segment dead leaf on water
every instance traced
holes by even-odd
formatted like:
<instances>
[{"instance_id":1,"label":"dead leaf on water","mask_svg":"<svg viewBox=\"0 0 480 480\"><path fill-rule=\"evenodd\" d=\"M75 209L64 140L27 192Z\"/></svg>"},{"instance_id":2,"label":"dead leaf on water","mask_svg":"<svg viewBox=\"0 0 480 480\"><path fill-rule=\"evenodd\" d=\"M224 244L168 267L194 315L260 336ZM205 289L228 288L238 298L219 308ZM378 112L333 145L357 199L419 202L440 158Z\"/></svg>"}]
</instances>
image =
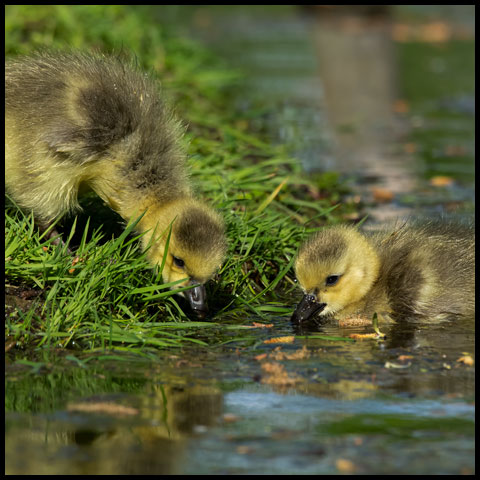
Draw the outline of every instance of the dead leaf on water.
<instances>
[{"instance_id":1,"label":"dead leaf on water","mask_svg":"<svg viewBox=\"0 0 480 480\"><path fill-rule=\"evenodd\" d=\"M310 354L308 350L305 345L302 348L290 353L289 352L285 352L280 349L282 347L277 347L269 356L269 358L279 361L284 360L299 360L309 358Z\"/></svg>"},{"instance_id":2,"label":"dead leaf on water","mask_svg":"<svg viewBox=\"0 0 480 480\"><path fill-rule=\"evenodd\" d=\"M131 416L139 414L139 410L134 408L121 405L113 403L103 402L96 402L94 403L86 402L84 403L69 404L67 407L67 411L72 411L88 413L95 413L111 415Z\"/></svg>"},{"instance_id":3,"label":"dead leaf on water","mask_svg":"<svg viewBox=\"0 0 480 480\"><path fill-rule=\"evenodd\" d=\"M437 175L439 176L435 176L430 179L430 185L438 187L443 187L452 185L454 181L452 177Z\"/></svg>"},{"instance_id":4,"label":"dead leaf on water","mask_svg":"<svg viewBox=\"0 0 480 480\"><path fill-rule=\"evenodd\" d=\"M240 325L240 327L245 328L271 328L275 325L271 324L265 324L257 322L252 322L252 325Z\"/></svg>"},{"instance_id":5,"label":"dead leaf on water","mask_svg":"<svg viewBox=\"0 0 480 480\"><path fill-rule=\"evenodd\" d=\"M409 103L406 100L402 99L397 99L393 104L393 111L397 113L407 113L410 109Z\"/></svg>"},{"instance_id":6,"label":"dead leaf on water","mask_svg":"<svg viewBox=\"0 0 480 480\"><path fill-rule=\"evenodd\" d=\"M469 355L465 355L457 359L458 364L459 363L462 363L468 366L473 366L474 362L473 358Z\"/></svg>"},{"instance_id":7,"label":"dead leaf on water","mask_svg":"<svg viewBox=\"0 0 480 480\"><path fill-rule=\"evenodd\" d=\"M403 144L404 151L408 154L412 154L416 152L417 148L415 143L410 142Z\"/></svg>"},{"instance_id":8,"label":"dead leaf on water","mask_svg":"<svg viewBox=\"0 0 480 480\"><path fill-rule=\"evenodd\" d=\"M422 26L420 32L420 39L426 42L437 43L442 43L446 42L451 39L452 32L452 28L446 22L438 21L434 21Z\"/></svg>"},{"instance_id":9,"label":"dead leaf on water","mask_svg":"<svg viewBox=\"0 0 480 480\"><path fill-rule=\"evenodd\" d=\"M394 195L392 191L385 188L377 187L372 187L371 190L375 201L385 203L393 201Z\"/></svg>"},{"instance_id":10,"label":"dead leaf on water","mask_svg":"<svg viewBox=\"0 0 480 480\"><path fill-rule=\"evenodd\" d=\"M345 459L341 459L341 458L336 460L335 464L338 471L342 473L347 473L345 474L353 473L356 469L355 465L352 461Z\"/></svg>"},{"instance_id":11,"label":"dead leaf on water","mask_svg":"<svg viewBox=\"0 0 480 480\"><path fill-rule=\"evenodd\" d=\"M449 41L454 36L459 36L461 32L454 31L453 27L447 23L442 21L432 21L418 25L412 25L397 22L393 25L392 32L392 38L398 42L412 42L443 43Z\"/></svg>"},{"instance_id":12,"label":"dead leaf on water","mask_svg":"<svg viewBox=\"0 0 480 480\"><path fill-rule=\"evenodd\" d=\"M241 455L249 454L253 452L254 451L253 447L246 445L240 445L236 447L236 452Z\"/></svg>"},{"instance_id":13,"label":"dead leaf on water","mask_svg":"<svg viewBox=\"0 0 480 480\"><path fill-rule=\"evenodd\" d=\"M261 383L279 386L290 386L297 383L301 380L294 376L290 376L286 371L284 366L276 362L265 362L261 364L262 369L266 375L261 379Z\"/></svg>"},{"instance_id":14,"label":"dead leaf on water","mask_svg":"<svg viewBox=\"0 0 480 480\"><path fill-rule=\"evenodd\" d=\"M266 344L277 343L293 343L295 338L294 336L284 336L282 337L274 337L270 339L264 340L263 344L264 343Z\"/></svg>"},{"instance_id":15,"label":"dead leaf on water","mask_svg":"<svg viewBox=\"0 0 480 480\"><path fill-rule=\"evenodd\" d=\"M232 413L225 413L222 417L223 421L226 423L234 423L240 420L242 418Z\"/></svg>"},{"instance_id":16,"label":"dead leaf on water","mask_svg":"<svg viewBox=\"0 0 480 480\"><path fill-rule=\"evenodd\" d=\"M467 150L464 146L460 145L447 145L444 150L445 155L450 156L463 156L467 154Z\"/></svg>"},{"instance_id":17,"label":"dead leaf on water","mask_svg":"<svg viewBox=\"0 0 480 480\"><path fill-rule=\"evenodd\" d=\"M267 353L263 353L261 354L260 354L254 357L256 361L261 361L267 358Z\"/></svg>"}]
</instances>

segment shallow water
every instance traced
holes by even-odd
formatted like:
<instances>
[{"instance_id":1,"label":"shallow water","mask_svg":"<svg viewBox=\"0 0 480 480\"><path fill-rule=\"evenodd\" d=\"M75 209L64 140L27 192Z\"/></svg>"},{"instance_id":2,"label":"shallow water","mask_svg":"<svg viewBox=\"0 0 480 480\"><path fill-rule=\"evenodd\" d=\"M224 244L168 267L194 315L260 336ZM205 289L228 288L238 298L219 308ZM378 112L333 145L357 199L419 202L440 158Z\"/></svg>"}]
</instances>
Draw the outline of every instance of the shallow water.
<instances>
[{"instance_id":1,"label":"shallow water","mask_svg":"<svg viewBox=\"0 0 480 480\"><path fill-rule=\"evenodd\" d=\"M471 474L475 472L475 368L464 360L474 356L474 319L438 324L408 324L380 327L388 338L349 341L348 335L372 330L364 327L340 327L334 323L302 333L293 329L288 317L269 316L261 322L274 324L271 328L238 328L239 319L217 319L221 325L191 333L216 345L159 352L154 360L118 354L91 357L73 352L37 353L30 363L15 363L14 353L6 360L5 470L7 474L339 474ZM460 46L412 45L399 44L393 61L381 48L391 48L381 23L369 31L359 23L336 29L318 28L314 20L279 10L278 15L227 9L214 13L205 8L191 11L187 23L197 36L208 39L249 72L247 94L236 101L246 110L260 99L274 112L264 119L274 141L291 142L306 169L339 169L355 178L353 185L368 201L372 184L394 192L393 202L372 205L371 216L377 221L417 211L438 214L473 201L474 153L472 99L470 91L417 100L418 116L394 116L389 107L407 87L417 80L392 74L426 64L433 78L456 77L462 86L471 68L451 70L452 57ZM430 186L427 179L436 174L450 175L455 183L440 189ZM374 84L364 85L356 80L355 69L375 69ZM350 61L341 90L335 60L350 55ZM293 343L263 343L271 338L295 336ZM403 145L413 143L422 155L409 154ZM358 49L352 57L351 34L358 35ZM385 65L365 53L370 51L385 59ZM382 76L393 76L392 84L378 83ZM241 323L251 326L259 318L244 318ZM352 104L359 117L350 118ZM465 15L453 20L464 25ZM182 9L169 14L182 17Z\"/></svg>"},{"instance_id":2,"label":"shallow water","mask_svg":"<svg viewBox=\"0 0 480 480\"><path fill-rule=\"evenodd\" d=\"M94 359L85 369L66 356L39 358L35 366L7 365L6 404L6 474L72 474L173 473L196 474L245 473L370 473L474 473L474 368L457 361L466 352L473 354L473 320L436 326L381 327L388 339L351 342L313 338L319 334L340 337L365 329L330 325L287 344L264 344L265 339L294 334L287 318L277 318L273 328L224 331L220 328L215 332L226 345L207 349L188 349L159 353L157 360L147 362L135 357Z\"/></svg>"}]
</instances>

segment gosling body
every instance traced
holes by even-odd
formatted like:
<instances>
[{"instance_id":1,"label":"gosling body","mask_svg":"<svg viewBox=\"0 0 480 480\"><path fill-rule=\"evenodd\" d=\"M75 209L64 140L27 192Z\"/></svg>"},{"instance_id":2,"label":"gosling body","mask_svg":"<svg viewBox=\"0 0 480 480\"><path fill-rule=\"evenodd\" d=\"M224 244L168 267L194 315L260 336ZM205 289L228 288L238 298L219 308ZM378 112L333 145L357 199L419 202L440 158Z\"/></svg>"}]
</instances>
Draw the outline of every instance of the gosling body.
<instances>
[{"instance_id":1,"label":"gosling body","mask_svg":"<svg viewBox=\"0 0 480 480\"><path fill-rule=\"evenodd\" d=\"M165 282L185 280L174 287L190 284L203 284L212 277L224 258L226 247L223 221L217 213L194 196L188 174L185 155L179 143L184 129L160 94L156 82L131 64L111 56L54 52L35 55L7 61L5 67L6 190L23 209L33 212L39 224L45 227L59 217L79 209L78 193L91 189L127 221L143 216L137 226L138 232L144 232L142 241L152 265L162 264L170 226L171 232L167 255L162 275ZM186 296L195 310L204 310L204 286L188 290Z\"/></svg>"},{"instance_id":2,"label":"gosling body","mask_svg":"<svg viewBox=\"0 0 480 480\"><path fill-rule=\"evenodd\" d=\"M371 318L376 312L382 319L421 319L425 321L433 321L462 316L473 316L475 312L475 253L474 227L439 221L435 222L405 224L392 230L369 233L363 233L353 227L343 226L329 228L314 235L303 244L299 251L295 266L297 278L305 294L292 317L292 321L299 322L318 316L322 319L333 317L341 320L356 316Z\"/></svg>"}]
</instances>

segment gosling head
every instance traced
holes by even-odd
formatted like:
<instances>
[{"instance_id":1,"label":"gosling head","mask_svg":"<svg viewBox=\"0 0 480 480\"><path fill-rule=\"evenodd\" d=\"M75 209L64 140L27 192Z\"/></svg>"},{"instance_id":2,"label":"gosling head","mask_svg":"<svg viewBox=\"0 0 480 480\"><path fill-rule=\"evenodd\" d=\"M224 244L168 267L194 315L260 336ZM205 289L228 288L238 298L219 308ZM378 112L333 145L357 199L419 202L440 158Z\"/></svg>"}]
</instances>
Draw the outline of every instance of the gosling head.
<instances>
[{"instance_id":1,"label":"gosling head","mask_svg":"<svg viewBox=\"0 0 480 480\"><path fill-rule=\"evenodd\" d=\"M192 309L200 316L207 314L206 293L204 284L211 279L224 260L226 249L226 244L223 221L219 215L211 209L199 202L193 201L188 201L174 207L175 214L171 223L152 243L147 253L148 257L153 264L160 266L163 261L171 224L171 230L165 262L162 273L164 283L177 282L171 289L192 285L192 288L181 293L188 301Z\"/></svg>"},{"instance_id":2,"label":"gosling head","mask_svg":"<svg viewBox=\"0 0 480 480\"><path fill-rule=\"evenodd\" d=\"M298 305L292 317L293 322L300 323L309 319L318 314L324 317L355 313L356 307L366 295L378 277L379 263L378 256L365 237L354 228L350 227L332 227L317 233L305 242L300 248L295 265L297 279L304 292L304 297Z\"/></svg>"}]
</instances>

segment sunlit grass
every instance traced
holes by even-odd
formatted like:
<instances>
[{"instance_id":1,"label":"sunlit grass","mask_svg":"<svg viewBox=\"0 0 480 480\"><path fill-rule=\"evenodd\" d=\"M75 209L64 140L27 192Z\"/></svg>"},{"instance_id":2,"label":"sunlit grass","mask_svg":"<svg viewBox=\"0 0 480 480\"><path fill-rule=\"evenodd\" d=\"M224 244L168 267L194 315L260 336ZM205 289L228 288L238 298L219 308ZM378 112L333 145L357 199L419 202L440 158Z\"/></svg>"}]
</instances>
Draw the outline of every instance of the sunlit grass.
<instances>
[{"instance_id":1,"label":"sunlit grass","mask_svg":"<svg viewBox=\"0 0 480 480\"><path fill-rule=\"evenodd\" d=\"M229 245L227 257L215 280L206 285L211 309L210 325L220 324L225 316L243 321L249 317L265 319L290 315L296 290L292 266L298 246L304 236L322 224L338 222L349 207L338 206L340 185L337 176L330 174L314 179L305 178L297 161L289 155L287 147L272 145L258 133L252 133L249 122L256 115L251 110L245 118L227 106L232 87L240 76L221 65L209 52L189 41L167 32L151 19L146 9L125 6L42 6L36 9L34 22L27 21L32 12L26 6L9 6L6 11L7 54L27 52L39 46L90 48L94 45L107 51L126 45L135 52L140 65L154 72L162 83L164 91L188 126L184 139L194 182L200 195L224 215ZM85 218L65 223L62 237L65 244L56 245L36 228L32 216L22 212L11 202L7 202L5 218L5 272L7 295L18 298L26 290L29 298L7 306L6 325L7 340L21 346L78 348L83 351L103 351L111 348L145 355L160 348L206 343L191 332L208 327L208 323L195 321L185 313L173 285L162 284L161 269L152 270L140 248L133 222L119 233L108 226L115 223L113 212L107 212L104 221L92 225L87 205ZM309 190L323 193L312 202ZM145 41L137 42L140 28ZM89 23L101 15L102 23Z\"/></svg>"}]
</instances>

